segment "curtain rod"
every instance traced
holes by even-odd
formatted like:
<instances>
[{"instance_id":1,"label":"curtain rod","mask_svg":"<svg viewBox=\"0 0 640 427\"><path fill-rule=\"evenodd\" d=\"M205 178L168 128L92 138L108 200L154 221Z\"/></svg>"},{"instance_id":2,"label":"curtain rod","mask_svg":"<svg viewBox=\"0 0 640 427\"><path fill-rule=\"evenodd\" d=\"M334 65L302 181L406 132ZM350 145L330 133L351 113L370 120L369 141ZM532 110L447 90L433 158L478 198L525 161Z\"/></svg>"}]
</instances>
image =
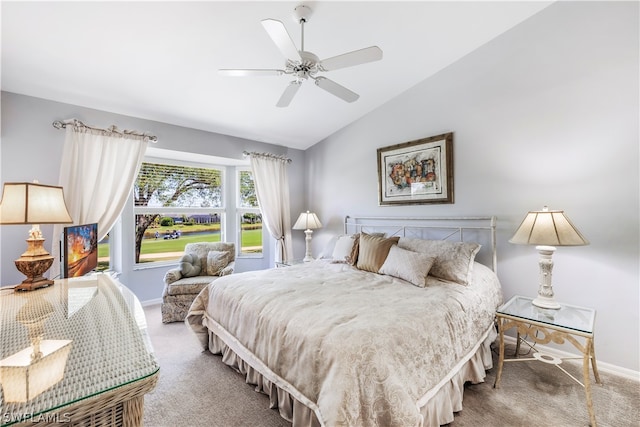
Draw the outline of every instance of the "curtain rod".
<instances>
[{"instance_id":1,"label":"curtain rod","mask_svg":"<svg viewBox=\"0 0 640 427\"><path fill-rule=\"evenodd\" d=\"M86 130L94 131L106 135L114 136L113 134L123 137L132 137L135 139L139 138L145 140L152 142L157 142L157 137L149 134L136 131L125 130L121 131L114 125L111 126L107 129L102 129L88 126L79 120L75 119L69 119L71 120L61 121L57 120L52 123L53 127L57 129L65 129L69 125L73 126L75 130L79 131Z\"/></svg>"},{"instance_id":2,"label":"curtain rod","mask_svg":"<svg viewBox=\"0 0 640 427\"><path fill-rule=\"evenodd\" d=\"M292 160L284 156L272 154L273 153L265 153L253 152L243 151L243 155L246 156L254 156L266 158L269 158L283 161L287 163L291 163L293 161Z\"/></svg>"}]
</instances>

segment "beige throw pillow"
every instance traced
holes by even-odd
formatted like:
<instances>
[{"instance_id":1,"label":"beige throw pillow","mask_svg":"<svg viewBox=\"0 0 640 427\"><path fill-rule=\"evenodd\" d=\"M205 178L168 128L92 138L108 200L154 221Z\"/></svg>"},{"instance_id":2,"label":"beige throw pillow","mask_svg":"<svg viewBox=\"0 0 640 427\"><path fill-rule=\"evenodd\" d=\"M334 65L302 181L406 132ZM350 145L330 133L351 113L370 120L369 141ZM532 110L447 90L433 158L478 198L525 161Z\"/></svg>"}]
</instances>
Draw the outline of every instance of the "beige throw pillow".
<instances>
[{"instance_id":1,"label":"beige throw pillow","mask_svg":"<svg viewBox=\"0 0 640 427\"><path fill-rule=\"evenodd\" d=\"M436 258L427 254L415 252L401 248L394 244L390 249L387 257L379 271L379 273L388 275L403 279L417 286L422 288L426 287L426 282L427 276Z\"/></svg>"},{"instance_id":2,"label":"beige throw pillow","mask_svg":"<svg viewBox=\"0 0 640 427\"><path fill-rule=\"evenodd\" d=\"M365 233L360 233L359 250L357 261L357 268L363 270L378 273L388 254L391 246L396 245L400 237L384 238L370 235Z\"/></svg>"},{"instance_id":3,"label":"beige throw pillow","mask_svg":"<svg viewBox=\"0 0 640 427\"><path fill-rule=\"evenodd\" d=\"M209 251L207 255L207 267L206 271L207 275L212 276L218 276L223 269L227 266L229 261L228 256L228 252L224 251Z\"/></svg>"},{"instance_id":4,"label":"beige throw pillow","mask_svg":"<svg viewBox=\"0 0 640 427\"><path fill-rule=\"evenodd\" d=\"M351 253L347 259L347 263L352 264L350 265L356 266L358 258L359 251L360 237L362 233L358 233L353 236L354 238L354 244ZM365 233L371 236L378 237L384 237L385 233L383 232L377 233Z\"/></svg>"},{"instance_id":5,"label":"beige throw pillow","mask_svg":"<svg viewBox=\"0 0 640 427\"><path fill-rule=\"evenodd\" d=\"M464 285L468 285L473 269L473 265L476 255L480 249L481 245L477 243L461 242L454 242L439 240L427 240L406 238L402 238L397 245L401 248L434 256L435 260L429 274L435 277L455 282Z\"/></svg>"}]
</instances>

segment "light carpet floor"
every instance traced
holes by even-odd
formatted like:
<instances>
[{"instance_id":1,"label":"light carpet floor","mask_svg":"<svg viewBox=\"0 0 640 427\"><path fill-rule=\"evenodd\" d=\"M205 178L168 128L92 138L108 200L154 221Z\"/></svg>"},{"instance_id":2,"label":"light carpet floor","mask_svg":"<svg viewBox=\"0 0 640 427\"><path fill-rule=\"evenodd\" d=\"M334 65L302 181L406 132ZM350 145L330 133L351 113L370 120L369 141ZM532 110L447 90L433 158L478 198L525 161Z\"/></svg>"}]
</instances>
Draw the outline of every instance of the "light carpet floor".
<instances>
[{"instance_id":1,"label":"light carpet floor","mask_svg":"<svg viewBox=\"0 0 640 427\"><path fill-rule=\"evenodd\" d=\"M253 386L245 383L243 376L222 363L221 358L201 349L196 339L184 323L162 324L159 305L145 307L149 334L161 368L157 388L145 397L144 423L148 427L200 426L215 427L258 426L291 426L274 410L269 409L267 396L254 391ZM485 383L466 386L462 411L456 415L450 427L519 426L582 427L589 425L584 389L554 366L538 362L507 363L504 368L501 387L494 390L495 368L488 371ZM604 427L640 427L640 382L601 372L602 385L592 384L593 401L598 425ZM581 379L581 367L570 362L562 365L575 376Z\"/></svg>"}]
</instances>

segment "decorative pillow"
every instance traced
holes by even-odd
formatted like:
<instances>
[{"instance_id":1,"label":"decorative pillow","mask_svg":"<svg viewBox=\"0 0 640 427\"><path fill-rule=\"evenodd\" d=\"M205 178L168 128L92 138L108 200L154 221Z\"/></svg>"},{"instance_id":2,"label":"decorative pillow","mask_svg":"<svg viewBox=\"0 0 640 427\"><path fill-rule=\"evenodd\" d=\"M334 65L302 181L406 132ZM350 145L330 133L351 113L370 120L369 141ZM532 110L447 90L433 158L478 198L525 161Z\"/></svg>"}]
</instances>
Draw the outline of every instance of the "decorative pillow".
<instances>
[{"instance_id":1,"label":"decorative pillow","mask_svg":"<svg viewBox=\"0 0 640 427\"><path fill-rule=\"evenodd\" d=\"M435 256L435 260L429 274L435 277L455 282L463 285L467 285L470 279L476 254L480 249L481 245L477 243L463 242L453 242L441 240L428 240L405 238L401 238L397 245L401 248L406 249Z\"/></svg>"},{"instance_id":2,"label":"decorative pillow","mask_svg":"<svg viewBox=\"0 0 640 427\"><path fill-rule=\"evenodd\" d=\"M354 234L354 244L348 259L347 258L347 263L352 264L350 265L356 266L358 258L359 251L360 237L361 233ZM365 233L370 236L379 237L386 237L384 232L379 233Z\"/></svg>"},{"instance_id":3,"label":"decorative pillow","mask_svg":"<svg viewBox=\"0 0 640 427\"><path fill-rule=\"evenodd\" d=\"M339 237L332 252L331 260L335 263L345 263L349 262L351 255L352 250L355 242L355 237L350 235L345 235Z\"/></svg>"},{"instance_id":4,"label":"decorative pillow","mask_svg":"<svg viewBox=\"0 0 640 427\"><path fill-rule=\"evenodd\" d=\"M333 235L330 239L325 245L319 256L320 259L327 259L331 260L332 258L332 254L336 244L339 238L343 236L344 235Z\"/></svg>"},{"instance_id":5,"label":"decorative pillow","mask_svg":"<svg viewBox=\"0 0 640 427\"><path fill-rule=\"evenodd\" d=\"M363 270L377 273L380 269L388 255L390 248L398 243L399 237L395 237L387 238L374 236L361 232L359 242L359 252L357 258L357 268Z\"/></svg>"},{"instance_id":6,"label":"decorative pillow","mask_svg":"<svg viewBox=\"0 0 640 427\"><path fill-rule=\"evenodd\" d=\"M207 255L207 263L206 274L210 276L218 276L223 269L227 266L229 262L228 255L228 251L209 251Z\"/></svg>"},{"instance_id":7,"label":"decorative pillow","mask_svg":"<svg viewBox=\"0 0 640 427\"><path fill-rule=\"evenodd\" d=\"M428 254L420 253L407 250L395 245L391 246L387 257L379 271L379 273L401 278L411 283L416 286L423 288L426 286L426 282L427 276L434 262L435 257Z\"/></svg>"},{"instance_id":8,"label":"decorative pillow","mask_svg":"<svg viewBox=\"0 0 640 427\"><path fill-rule=\"evenodd\" d=\"M185 253L181 258L179 262L179 266L182 277L191 277L200 275L202 269L201 265L201 261L197 255L189 253Z\"/></svg>"}]
</instances>

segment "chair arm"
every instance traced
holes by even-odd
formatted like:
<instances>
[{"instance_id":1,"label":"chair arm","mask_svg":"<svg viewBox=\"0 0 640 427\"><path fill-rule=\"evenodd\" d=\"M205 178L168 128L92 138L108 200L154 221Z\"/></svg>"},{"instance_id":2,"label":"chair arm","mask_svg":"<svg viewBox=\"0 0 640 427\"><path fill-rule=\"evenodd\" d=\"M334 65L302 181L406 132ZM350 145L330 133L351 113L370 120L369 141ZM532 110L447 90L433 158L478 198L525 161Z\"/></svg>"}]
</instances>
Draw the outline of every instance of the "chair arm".
<instances>
[{"instance_id":1,"label":"chair arm","mask_svg":"<svg viewBox=\"0 0 640 427\"><path fill-rule=\"evenodd\" d=\"M175 268L166 272L164 278L164 282L167 286L168 285L182 278L181 270L179 268Z\"/></svg>"},{"instance_id":2,"label":"chair arm","mask_svg":"<svg viewBox=\"0 0 640 427\"><path fill-rule=\"evenodd\" d=\"M223 276L228 275L233 273L235 265L235 261L232 261L223 269L220 271L219 276Z\"/></svg>"}]
</instances>

